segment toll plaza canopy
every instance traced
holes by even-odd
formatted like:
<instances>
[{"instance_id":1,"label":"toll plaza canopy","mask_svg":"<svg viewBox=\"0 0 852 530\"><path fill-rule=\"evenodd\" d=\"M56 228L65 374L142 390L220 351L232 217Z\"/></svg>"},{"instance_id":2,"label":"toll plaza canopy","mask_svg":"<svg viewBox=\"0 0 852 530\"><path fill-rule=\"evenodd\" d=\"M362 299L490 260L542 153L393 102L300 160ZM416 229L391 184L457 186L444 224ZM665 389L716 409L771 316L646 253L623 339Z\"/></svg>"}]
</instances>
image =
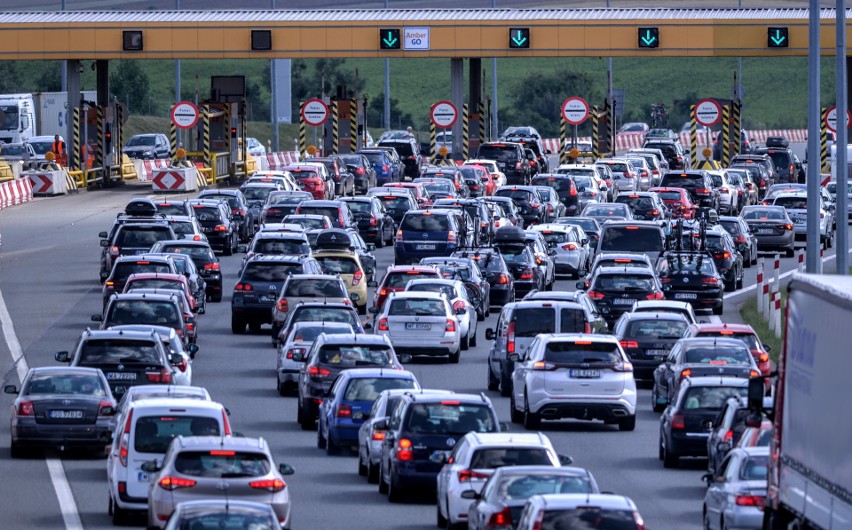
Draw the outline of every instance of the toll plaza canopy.
<instances>
[{"instance_id":1,"label":"toll plaza canopy","mask_svg":"<svg viewBox=\"0 0 852 530\"><path fill-rule=\"evenodd\" d=\"M808 54L808 10L779 8L753 9L658 8L613 9L460 9L390 10L110 11L0 12L0 60L159 59L362 57L443 57L447 58L597 56L800 56ZM835 54L834 9L821 9L821 54ZM852 10L847 10L847 20L852 19Z\"/></svg>"}]
</instances>

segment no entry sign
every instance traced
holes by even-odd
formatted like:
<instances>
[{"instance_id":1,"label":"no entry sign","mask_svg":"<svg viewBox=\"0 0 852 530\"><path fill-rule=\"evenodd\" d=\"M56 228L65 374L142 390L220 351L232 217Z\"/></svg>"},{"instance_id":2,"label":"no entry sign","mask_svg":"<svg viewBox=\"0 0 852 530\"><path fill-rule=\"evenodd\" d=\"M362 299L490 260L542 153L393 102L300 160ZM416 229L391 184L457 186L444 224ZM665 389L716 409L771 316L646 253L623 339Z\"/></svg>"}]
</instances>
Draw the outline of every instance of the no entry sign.
<instances>
[{"instance_id":1,"label":"no entry sign","mask_svg":"<svg viewBox=\"0 0 852 530\"><path fill-rule=\"evenodd\" d=\"M329 113L328 106L321 99L313 98L306 101L302 106L301 113L304 120L308 125L315 126L320 126L328 119Z\"/></svg>"},{"instance_id":2,"label":"no entry sign","mask_svg":"<svg viewBox=\"0 0 852 530\"><path fill-rule=\"evenodd\" d=\"M709 99L705 99L698 102L695 107L694 112L694 116L697 123L703 126L710 127L720 122L722 111L720 104L714 100Z\"/></svg>"},{"instance_id":3,"label":"no entry sign","mask_svg":"<svg viewBox=\"0 0 852 530\"><path fill-rule=\"evenodd\" d=\"M186 101L182 101L172 106L170 113L171 120L178 129L188 129L192 128L196 125L199 118L199 110L192 102Z\"/></svg>"},{"instance_id":4,"label":"no entry sign","mask_svg":"<svg viewBox=\"0 0 852 530\"><path fill-rule=\"evenodd\" d=\"M458 111L455 105L448 101L439 101L432 106L430 114L432 122L438 127L443 128L447 128L452 127L458 118Z\"/></svg>"},{"instance_id":5,"label":"no entry sign","mask_svg":"<svg viewBox=\"0 0 852 530\"><path fill-rule=\"evenodd\" d=\"M574 96L576 97L570 97L564 101L561 107L561 113L566 122L573 125L578 125L584 122L589 117L589 105L583 98Z\"/></svg>"}]
</instances>

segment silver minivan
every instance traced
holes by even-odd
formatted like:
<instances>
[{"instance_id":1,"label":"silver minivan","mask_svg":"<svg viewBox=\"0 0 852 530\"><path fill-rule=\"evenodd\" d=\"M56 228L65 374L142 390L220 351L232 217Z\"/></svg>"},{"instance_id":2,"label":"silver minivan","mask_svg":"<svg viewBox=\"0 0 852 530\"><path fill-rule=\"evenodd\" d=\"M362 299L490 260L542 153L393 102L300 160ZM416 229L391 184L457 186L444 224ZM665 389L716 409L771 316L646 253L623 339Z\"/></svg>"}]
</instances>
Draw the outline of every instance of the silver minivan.
<instances>
[{"instance_id":1,"label":"silver minivan","mask_svg":"<svg viewBox=\"0 0 852 530\"><path fill-rule=\"evenodd\" d=\"M514 362L509 359L509 355L516 353L522 356L535 337L541 333L591 333L591 323L582 304L576 302L560 301L531 300L509 303L503 307L495 327L486 329L486 339L494 341L489 351L488 368L488 390L500 390L503 397L511 394L511 376L514 369Z\"/></svg>"}]
</instances>

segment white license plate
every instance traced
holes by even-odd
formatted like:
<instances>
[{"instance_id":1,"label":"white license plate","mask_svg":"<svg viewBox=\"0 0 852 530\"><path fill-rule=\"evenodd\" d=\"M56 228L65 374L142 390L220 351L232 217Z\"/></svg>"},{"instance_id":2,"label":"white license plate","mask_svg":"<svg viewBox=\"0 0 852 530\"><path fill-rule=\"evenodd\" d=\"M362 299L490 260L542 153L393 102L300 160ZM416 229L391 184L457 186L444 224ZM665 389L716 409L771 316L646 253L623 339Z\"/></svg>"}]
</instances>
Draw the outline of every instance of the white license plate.
<instances>
[{"instance_id":1,"label":"white license plate","mask_svg":"<svg viewBox=\"0 0 852 530\"><path fill-rule=\"evenodd\" d=\"M665 357L669 354L669 350L649 349L651 350L646 350L646 355L650 356L659 357Z\"/></svg>"},{"instance_id":2,"label":"white license plate","mask_svg":"<svg viewBox=\"0 0 852 530\"><path fill-rule=\"evenodd\" d=\"M675 293L674 296L677 299L697 299L697 293L686 293L682 292L680 293Z\"/></svg>"},{"instance_id":3,"label":"white license plate","mask_svg":"<svg viewBox=\"0 0 852 530\"><path fill-rule=\"evenodd\" d=\"M570 369L569 372L569 377L574 378L601 378L601 370L585 369Z\"/></svg>"},{"instance_id":4,"label":"white license plate","mask_svg":"<svg viewBox=\"0 0 852 530\"><path fill-rule=\"evenodd\" d=\"M434 244L420 244L416 245L416 250L434 250L436 249L436 245Z\"/></svg>"},{"instance_id":5,"label":"white license plate","mask_svg":"<svg viewBox=\"0 0 852 530\"><path fill-rule=\"evenodd\" d=\"M768 228L760 228L762 229L757 229L756 232L758 234L772 234L774 233L774 229Z\"/></svg>"},{"instance_id":6,"label":"white license plate","mask_svg":"<svg viewBox=\"0 0 852 530\"><path fill-rule=\"evenodd\" d=\"M83 419L83 410L49 410L49 417L53 419Z\"/></svg>"},{"instance_id":7,"label":"white license plate","mask_svg":"<svg viewBox=\"0 0 852 530\"><path fill-rule=\"evenodd\" d=\"M135 381L137 378L137 373L133 372L118 372L120 373L112 372L108 372L107 375L107 379L113 381Z\"/></svg>"},{"instance_id":8,"label":"white license plate","mask_svg":"<svg viewBox=\"0 0 852 530\"><path fill-rule=\"evenodd\" d=\"M264 296L260 296L259 299L259 301L264 302L268 302L273 301L273 302L278 298L276 297L272 297L272 298Z\"/></svg>"},{"instance_id":9,"label":"white license plate","mask_svg":"<svg viewBox=\"0 0 852 530\"><path fill-rule=\"evenodd\" d=\"M431 323L405 323L405 330L431 330Z\"/></svg>"},{"instance_id":10,"label":"white license plate","mask_svg":"<svg viewBox=\"0 0 852 530\"><path fill-rule=\"evenodd\" d=\"M802 218L795 217L790 220L792 220L794 224L801 224L805 223L806 219Z\"/></svg>"},{"instance_id":11,"label":"white license plate","mask_svg":"<svg viewBox=\"0 0 852 530\"><path fill-rule=\"evenodd\" d=\"M635 303L637 299L625 299L621 298L619 299L613 299L613 305L631 305Z\"/></svg>"},{"instance_id":12,"label":"white license plate","mask_svg":"<svg viewBox=\"0 0 852 530\"><path fill-rule=\"evenodd\" d=\"M149 476L147 473L139 471L137 476L138 480L138 482L149 482Z\"/></svg>"}]
</instances>

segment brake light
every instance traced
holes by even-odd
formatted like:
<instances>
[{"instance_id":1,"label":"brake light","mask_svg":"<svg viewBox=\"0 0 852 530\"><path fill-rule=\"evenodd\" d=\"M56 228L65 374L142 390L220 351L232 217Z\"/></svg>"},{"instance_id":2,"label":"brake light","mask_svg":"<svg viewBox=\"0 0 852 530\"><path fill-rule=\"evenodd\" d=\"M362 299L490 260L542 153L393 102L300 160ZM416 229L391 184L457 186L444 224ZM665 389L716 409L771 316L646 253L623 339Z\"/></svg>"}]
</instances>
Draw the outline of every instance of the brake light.
<instances>
[{"instance_id":1,"label":"brake light","mask_svg":"<svg viewBox=\"0 0 852 530\"><path fill-rule=\"evenodd\" d=\"M737 236L734 241L739 244L747 243L745 242L747 241L745 237L746 236L739 235L741 236Z\"/></svg>"},{"instance_id":2,"label":"brake light","mask_svg":"<svg viewBox=\"0 0 852 530\"><path fill-rule=\"evenodd\" d=\"M621 340L620 343L623 348L638 348L638 342L634 341Z\"/></svg>"},{"instance_id":3,"label":"brake light","mask_svg":"<svg viewBox=\"0 0 852 530\"><path fill-rule=\"evenodd\" d=\"M389 331L388 322L387 318L381 318L378 323L377 328L378 331Z\"/></svg>"},{"instance_id":4,"label":"brake light","mask_svg":"<svg viewBox=\"0 0 852 530\"><path fill-rule=\"evenodd\" d=\"M412 443L409 439L403 438L398 441L397 445L396 454L396 458L401 461L412 461L414 457L412 447Z\"/></svg>"},{"instance_id":5,"label":"brake light","mask_svg":"<svg viewBox=\"0 0 852 530\"><path fill-rule=\"evenodd\" d=\"M308 372L308 376L315 378L324 378L329 376L331 372L327 369L313 365L309 367Z\"/></svg>"},{"instance_id":6,"label":"brake light","mask_svg":"<svg viewBox=\"0 0 852 530\"><path fill-rule=\"evenodd\" d=\"M752 369L749 372L749 376L752 377L757 377L761 374L756 370Z\"/></svg>"},{"instance_id":7,"label":"brake light","mask_svg":"<svg viewBox=\"0 0 852 530\"><path fill-rule=\"evenodd\" d=\"M704 188L698 188L694 191L698 194L701 195L709 195L711 192L711 190Z\"/></svg>"},{"instance_id":8,"label":"brake light","mask_svg":"<svg viewBox=\"0 0 852 530\"><path fill-rule=\"evenodd\" d=\"M246 212L242 209L233 209L232 211L233 215L244 216Z\"/></svg>"},{"instance_id":9,"label":"brake light","mask_svg":"<svg viewBox=\"0 0 852 530\"><path fill-rule=\"evenodd\" d=\"M651 300L663 300L664 296L662 292L658 291L657 292L651 293L646 296L646 299Z\"/></svg>"},{"instance_id":10,"label":"brake light","mask_svg":"<svg viewBox=\"0 0 852 530\"><path fill-rule=\"evenodd\" d=\"M519 278L522 280L531 280L533 277L533 272L531 268L527 267L521 274Z\"/></svg>"},{"instance_id":11,"label":"brake light","mask_svg":"<svg viewBox=\"0 0 852 530\"><path fill-rule=\"evenodd\" d=\"M675 414L672 418L671 428L674 429L681 430L686 429L684 416L680 414Z\"/></svg>"},{"instance_id":12,"label":"brake light","mask_svg":"<svg viewBox=\"0 0 852 530\"><path fill-rule=\"evenodd\" d=\"M656 216L660 215L660 211L656 209L652 209L650 213L652 216Z\"/></svg>"},{"instance_id":13,"label":"brake light","mask_svg":"<svg viewBox=\"0 0 852 530\"><path fill-rule=\"evenodd\" d=\"M146 372L147 381L153 383L158 383L167 384L171 383L171 372L167 368L163 368L158 371L152 372Z\"/></svg>"},{"instance_id":14,"label":"brake light","mask_svg":"<svg viewBox=\"0 0 852 530\"><path fill-rule=\"evenodd\" d=\"M502 511L492 514L488 521L486 528L490 530L511 530L513 526L511 510L508 506L505 506Z\"/></svg>"},{"instance_id":15,"label":"brake light","mask_svg":"<svg viewBox=\"0 0 852 530\"><path fill-rule=\"evenodd\" d=\"M572 250L577 250L577 245L574 243L568 243L562 246L563 251L564 250L569 250L574 251Z\"/></svg>"},{"instance_id":16,"label":"brake light","mask_svg":"<svg viewBox=\"0 0 852 530\"><path fill-rule=\"evenodd\" d=\"M733 438L733 432L732 430L728 430L723 437L723 440L729 442L731 442Z\"/></svg>"},{"instance_id":17,"label":"brake light","mask_svg":"<svg viewBox=\"0 0 852 530\"><path fill-rule=\"evenodd\" d=\"M287 486L283 480L277 478L275 479L271 479L256 481L249 482L249 486L254 489L262 489L266 490L270 492L280 492Z\"/></svg>"},{"instance_id":18,"label":"brake light","mask_svg":"<svg viewBox=\"0 0 852 530\"><path fill-rule=\"evenodd\" d=\"M112 403L108 401L101 401L99 404L98 415L100 416L104 416L108 415L103 412L104 408L108 407L112 408Z\"/></svg>"},{"instance_id":19,"label":"brake light","mask_svg":"<svg viewBox=\"0 0 852 530\"><path fill-rule=\"evenodd\" d=\"M107 287L115 287L115 282L111 280L108 280L103 284Z\"/></svg>"},{"instance_id":20,"label":"brake light","mask_svg":"<svg viewBox=\"0 0 852 530\"><path fill-rule=\"evenodd\" d=\"M396 242L398 243L402 243L403 241L403 231L400 229L398 229L396 236Z\"/></svg>"},{"instance_id":21,"label":"brake light","mask_svg":"<svg viewBox=\"0 0 852 530\"><path fill-rule=\"evenodd\" d=\"M758 356L758 361L762 363L768 362L769 360L769 355L766 353L760 353Z\"/></svg>"},{"instance_id":22,"label":"brake light","mask_svg":"<svg viewBox=\"0 0 852 530\"><path fill-rule=\"evenodd\" d=\"M226 226L222 225L216 225L214 229L215 232L227 232L228 230L228 228Z\"/></svg>"},{"instance_id":23,"label":"brake light","mask_svg":"<svg viewBox=\"0 0 852 530\"><path fill-rule=\"evenodd\" d=\"M447 242L450 243L455 243L457 239L455 231L449 231L447 237Z\"/></svg>"},{"instance_id":24,"label":"brake light","mask_svg":"<svg viewBox=\"0 0 852 530\"><path fill-rule=\"evenodd\" d=\"M335 417L340 418L352 418L352 410L350 405L346 404L340 404L337 408L335 413Z\"/></svg>"},{"instance_id":25,"label":"brake light","mask_svg":"<svg viewBox=\"0 0 852 530\"><path fill-rule=\"evenodd\" d=\"M757 507L763 509L765 502L765 497L761 496L751 495L737 495L735 501L737 505L742 506L748 506Z\"/></svg>"},{"instance_id":26,"label":"brake light","mask_svg":"<svg viewBox=\"0 0 852 530\"><path fill-rule=\"evenodd\" d=\"M128 445L129 435L131 428L133 416L133 409L130 409L125 424L120 444L119 457L120 464L124 467L127 467L128 455Z\"/></svg>"},{"instance_id":27,"label":"brake light","mask_svg":"<svg viewBox=\"0 0 852 530\"><path fill-rule=\"evenodd\" d=\"M168 491L173 491L180 488L194 487L197 483L195 480L188 479L180 477L167 476L158 481L158 486Z\"/></svg>"},{"instance_id":28,"label":"brake light","mask_svg":"<svg viewBox=\"0 0 852 530\"><path fill-rule=\"evenodd\" d=\"M507 353L515 353L515 321L511 321L507 329Z\"/></svg>"},{"instance_id":29,"label":"brake light","mask_svg":"<svg viewBox=\"0 0 852 530\"><path fill-rule=\"evenodd\" d=\"M219 271L220 269L219 263L215 263L208 263L203 266L203 269L209 271Z\"/></svg>"},{"instance_id":30,"label":"brake light","mask_svg":"<svg viewBox=\"0 0 852 530\"><path fill-rule=\"evenodd\" d=\"M248 292L253 290L253 288L251 284L245 283L237 283L235 286L235 290L238 291L244 291Z\"/></svg>"},{"instance_id":31,"label":"brake light","mask_svg":"<svg viewBox=\"0 0 852 530\"><path fill-rule=\"evenodd\" d=\"M461 300L457 300L452 306L454 311L465 309L465 305L464 301Z\"/></svg>"},{"instance_id":32,"label":"brake light","mask_svg":"<svg viewBox=\"0 0 852 530\"><path fill-rule=\"evenodd\" d=\"M682 370L679 377L681 381L682 380L687 377L691 376L692 372L690 368L685 368L687 369Z\"/></svg>"},{"instance_id":33,"label":"brake light","mask_svg":"<svg viewBox=\"0 0 852 530\"><path fill-rule=\"evenodd\" d=\"M496 283L501 285L505 285L509 283L509 281L508 277L505 273L501 273Z\"/></svg>"},{"instance_id":34,"label":"brake light","mask_svg":"<svg viewBox=\"0 0 852 530\"><path fill-rule=\"evenodd\" d=\"M448 332L455 332L456 330L456 323L454 319L449 319L449 317L446 321L445 331Z\"/></svg>"},{"instance_id":35,"label":"brake light","mask_svg":"<svg viewBox=\"0 0 852 530\"><path fill-rule=\"evenodd\" d=\"M365 172L364 168L358 167L356 170L356 174L359 175L363 175Z\"/></svg>"},{"instance_id":36,"label":"brake light","mask_svg":"<svg viewBox=\"0 0 852 530\"><path fill-rule=\"evenodd\" d=\"M726 252L714 254L716 255L713 256L718 259L728 259L732 258L730 252L724 251Z\"/></svg>"},{"instance_id":37,"label":"brake light","mask_svg":"<svg viewBox=\"0 0 852 530\"><path fill-rule=\"evenodd\" d=\"M378 224L378 218L374 216L371 216L370 218L369 225L373 227L377 226Z\"/></svg>"},{"instance_id":38,"label":"brake light","mask_svg":"<svg viewBox=\"0 0 852 530\"><path fill-rule=\"evenodd\" d=\"M731 192L726 188L721 188L720 191L721 194L728 194Z\"/></svg>"},{"instance_id":39,"label":"brake light","mask_svg":"<svg viewBox=\"0 0 852 530\"><path fill-rule=\"evenodd\" d=\"M286 353L286 358L288 359L292 359L294 355L294 354L298 353L304 355L306 350L304 349L306 348L290 348Z\"/></svg>"},{"instance_id":40,"label":"brake light","mask_svg":"<svg viewBox=\"0 0 852 530\"><path fill-rule=\"evenodd\" d=\"M548 371L553 370L556 368L555 364L550 363L543 361L538 361L533 363L532 369L538 371Z\"/></svg>"},{"instance_id":41,"label":"brake light","mask_svg":"<svg viewBox=\"0 0 852 530\"><path fill-rule=\"evenodd\" d=\"M487 474L478 472L470 470L462 470L458 472L458 478L459 482L467 482L473 479L486 479L490 476Z\"/></svg>"},{"instance_id":42,"label":"brake light","mask_svg":"<svg viewBox=\"0 0 852 530\"><path fill-rule=\"evenodd\" d=\"M592 299L597 300L601 300L605 298L605 294L595 291L588 291L588 293L587 293Z\"/></svg>"},{"instance_id":43,"label":"brake light","mask_svg":"<svg viewBox=\"0 0 852 530\"><path fill-rule=\"evenodd\" d=\"M385 172L389 171L389 165L385 164L383 164L382 167L382 171Z\"/></svg>"},{"instance_id":44,"label":"brake light","mask_svg":"<svg viewBox=\"0 0 852 530\"><path fill-rule=\"evenodd\" d=\"M782 226L787 230L792 231L793 229L793 225L789 223L786 224Z\"/></svg>"},{"instance_id":45,"label":"brake light","mask_svg":"<svg viewBox=\"0 0 852 530\"><path fill-rule=\"evenodd\" d=\"M633 372L633 367L632 363L624 361L615 362L612 366L612 370L618 372Z\"/></svg>"},{"instance_id":46,"label":"brake light","mask_svg":"<svg viewBox=\"0 0 852 530\"><path fill-rule=\"evenodd\" d=\"M34 406L32 401L23 401L19 403L18 412L18 416L34 416Z\"/></svg>"},{"instance_id":47,"label":"brake light","mask_svg":"<svg viewBox=\"0 0 852 530\"><path fill-rule=\"evenodd\" d=\"M363 277L363 273L361 270L357 270L353 276L352 285L353 286L358 286Z\"/></svg>"},{"instance_id":48,"label":"brake light","mask_svg":"<svg viewBox=\"0 0 852 530\"><path fill-rule=\"evenodd\" d=\"M716 285L720 284L718 278L714 277L705 277L701 279L701 283L703 284L712 285Z\"/></svg>"},{"instance_id":49,"label":"brake light","mask_svg":"<svg viewBox=\"0 0 852 530\"><path fill-rule=\"evenodd\" d=\"M283 298L282 298L278 300L277 305L277 309L280 313L281 312L285 313L289 311L289 305L287 299Z\"/></svg>"}]
</instances>

